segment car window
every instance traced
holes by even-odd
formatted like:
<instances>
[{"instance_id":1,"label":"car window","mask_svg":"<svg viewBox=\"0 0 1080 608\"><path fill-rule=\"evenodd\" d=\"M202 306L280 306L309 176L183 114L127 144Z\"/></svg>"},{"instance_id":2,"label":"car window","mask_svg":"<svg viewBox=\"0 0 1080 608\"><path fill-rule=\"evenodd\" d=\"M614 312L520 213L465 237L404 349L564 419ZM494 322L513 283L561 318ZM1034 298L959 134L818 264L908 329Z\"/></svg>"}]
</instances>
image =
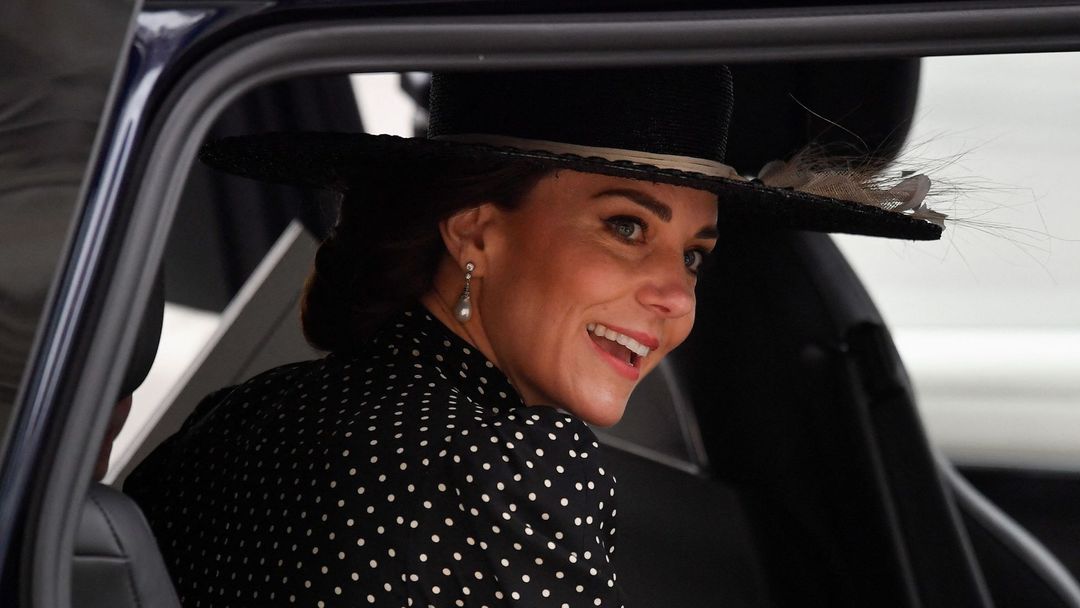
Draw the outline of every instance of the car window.
<instances>
[{"instance_id":1,"label":"car window","mask_svg":"<svg viewBox=\"0 0 1080 608\"><path fill-rule=\"evenodd\" d=\"M870 291L888 323L917 391L920 407L930 435L955 460L965 464L1006 465L1080 469L1080 213L1072 184L1080 124L1076 114L1080 99L1074 76L1080 68L1079 53L926 58L923 62L917 110L902 169L926 170L944 192L933 205L960 220L948 227L941 242L912 244L847 236L835 237Z\"/></svg>"}]
</instances>

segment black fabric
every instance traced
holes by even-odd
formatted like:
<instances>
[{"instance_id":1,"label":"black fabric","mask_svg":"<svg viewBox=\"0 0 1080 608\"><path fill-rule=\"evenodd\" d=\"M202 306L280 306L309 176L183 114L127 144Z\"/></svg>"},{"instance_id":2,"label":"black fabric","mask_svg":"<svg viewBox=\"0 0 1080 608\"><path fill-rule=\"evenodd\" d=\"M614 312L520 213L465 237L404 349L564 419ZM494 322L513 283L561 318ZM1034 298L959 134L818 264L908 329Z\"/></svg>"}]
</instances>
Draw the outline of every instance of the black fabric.
<instances>
[{"instance_id":1,"label":"black fabric","mask_svg":"<svg viewBox=\"0 0 1080 608\"><path fill-rule=\"evenodd\" d=\"M89 490L76 537L72 571L72 605L76 608L133 608L143 606L166 608L179 608L179 603L162 559L146 521L132 500L115 489L96 483Z\"/></svg>"},{"instance_id":2,"label":"black fabric","mask_svg":"<svg viewBox=\"0 0 1080 608\"><path fill-rule=\"evenodd\" d=\"M691 67L488 73L435 73L431 79L429 137L479 133L511 135L515 137L648 152L723 161L733 105L732 75L727 66L697 66Z\"/></svg>"},{"instance_id":3,"label":"black fabric","mask_svg":"<svg viewBox=\"0 0 1080 608\"><path fill-rule=\"evenodd\" d=\"M724 156L728 165L745 168L758 168L773 160L789 158L813 142L844 158L863 153L884 160L893 159L900 152L910 129L918 95L921 62L918 57L876 59L774 62L731 65L732 81L738 83L737 121L731 122ZM431 74L426 72L402 73L402 88L421 109L417 136L424 136L430 102Z\"/></svg>"},{"instance_id":4,"label":"black fabric","mask_svg":"<svg viewBox=\"0 0 1080 608\"><path fill-rule=\"evenodd\" d=\"M185 606L283 605L560 606L621 606L622 600L611 563L615 537L614 477L606 468L595 436L581 420L546 406L525 407L507 379L490 362L419 307L391 320L360 353L279 367L210 397L175 436L169 439L133 472L124 487L146 511Z\"/></svg>"}]
</instances>

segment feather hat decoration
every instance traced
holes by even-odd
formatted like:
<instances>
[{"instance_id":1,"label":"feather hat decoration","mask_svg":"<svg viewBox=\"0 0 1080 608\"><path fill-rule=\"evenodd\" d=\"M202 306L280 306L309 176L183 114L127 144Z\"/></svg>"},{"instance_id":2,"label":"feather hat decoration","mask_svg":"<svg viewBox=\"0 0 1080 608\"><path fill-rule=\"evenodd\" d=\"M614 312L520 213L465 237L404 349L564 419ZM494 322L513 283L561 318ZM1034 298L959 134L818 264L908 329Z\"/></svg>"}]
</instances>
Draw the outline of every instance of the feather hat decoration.
<instances>
[{"instance_id":1,"label":"feather hat decoration","mask_svg":"<svg viewBox=\"0 0 1080 608\"><path fill-rule=\"evenodd\" d=\"M924 174L902 173L898 183L888 186L885 175L880 168L865 162L838 167L836 160L817 155L812 148L806 148L787 161L775 160L767 163L759 172L755 179L768 186L778 188L788 188L814 195L848 201L881 209L890 212L899 213L943 227L947 215L929 208L924 201L931 188L931 180Z\"/></svg>"}]
</instances>

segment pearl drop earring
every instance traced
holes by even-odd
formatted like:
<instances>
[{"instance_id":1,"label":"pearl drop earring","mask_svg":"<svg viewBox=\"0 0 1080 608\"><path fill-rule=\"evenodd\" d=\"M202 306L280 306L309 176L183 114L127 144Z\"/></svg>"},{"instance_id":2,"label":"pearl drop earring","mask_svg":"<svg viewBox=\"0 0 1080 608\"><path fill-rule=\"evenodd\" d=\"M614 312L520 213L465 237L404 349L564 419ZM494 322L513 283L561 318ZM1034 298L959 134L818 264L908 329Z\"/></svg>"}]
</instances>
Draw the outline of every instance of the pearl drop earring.
<instances>
[{"instance_id":1,"label":"pearl drop earring","mask_svg":"<svg viewBox=\"0 0 1080 608\"><path fill-rule=\"evenodd\" d=\"M472 273L475 269L474 263L470 261L465 264L465 278L464 289L455 306L454 310L454 314L459 322L464 323L470 320L472 315L472 308L470 292Z\"/></svg>"}]
</instances>

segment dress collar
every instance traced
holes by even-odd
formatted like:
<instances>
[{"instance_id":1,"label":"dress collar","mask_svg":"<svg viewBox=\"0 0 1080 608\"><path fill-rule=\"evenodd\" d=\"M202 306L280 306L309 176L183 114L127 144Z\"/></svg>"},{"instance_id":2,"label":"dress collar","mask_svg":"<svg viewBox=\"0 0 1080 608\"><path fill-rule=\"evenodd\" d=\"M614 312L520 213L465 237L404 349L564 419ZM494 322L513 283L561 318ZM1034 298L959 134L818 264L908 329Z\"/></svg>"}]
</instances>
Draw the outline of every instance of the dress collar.
<instances>
[{"instance_id":1,"label":"dress collar","mask_svg":"<svg viewBox=\"0 0 1080 608\"><path fill-rule=\"evenodd\" d=\"M432 314L420 303L393 316L373 337L372 344L385 345L397 357L405 356L418 365L430 365L438 369L448 381L458 387L464 395L475 401L498 408L510 408L524 406L524 402L505 374L475 347L457 335Z\"/></svg>"}]
</instances>

